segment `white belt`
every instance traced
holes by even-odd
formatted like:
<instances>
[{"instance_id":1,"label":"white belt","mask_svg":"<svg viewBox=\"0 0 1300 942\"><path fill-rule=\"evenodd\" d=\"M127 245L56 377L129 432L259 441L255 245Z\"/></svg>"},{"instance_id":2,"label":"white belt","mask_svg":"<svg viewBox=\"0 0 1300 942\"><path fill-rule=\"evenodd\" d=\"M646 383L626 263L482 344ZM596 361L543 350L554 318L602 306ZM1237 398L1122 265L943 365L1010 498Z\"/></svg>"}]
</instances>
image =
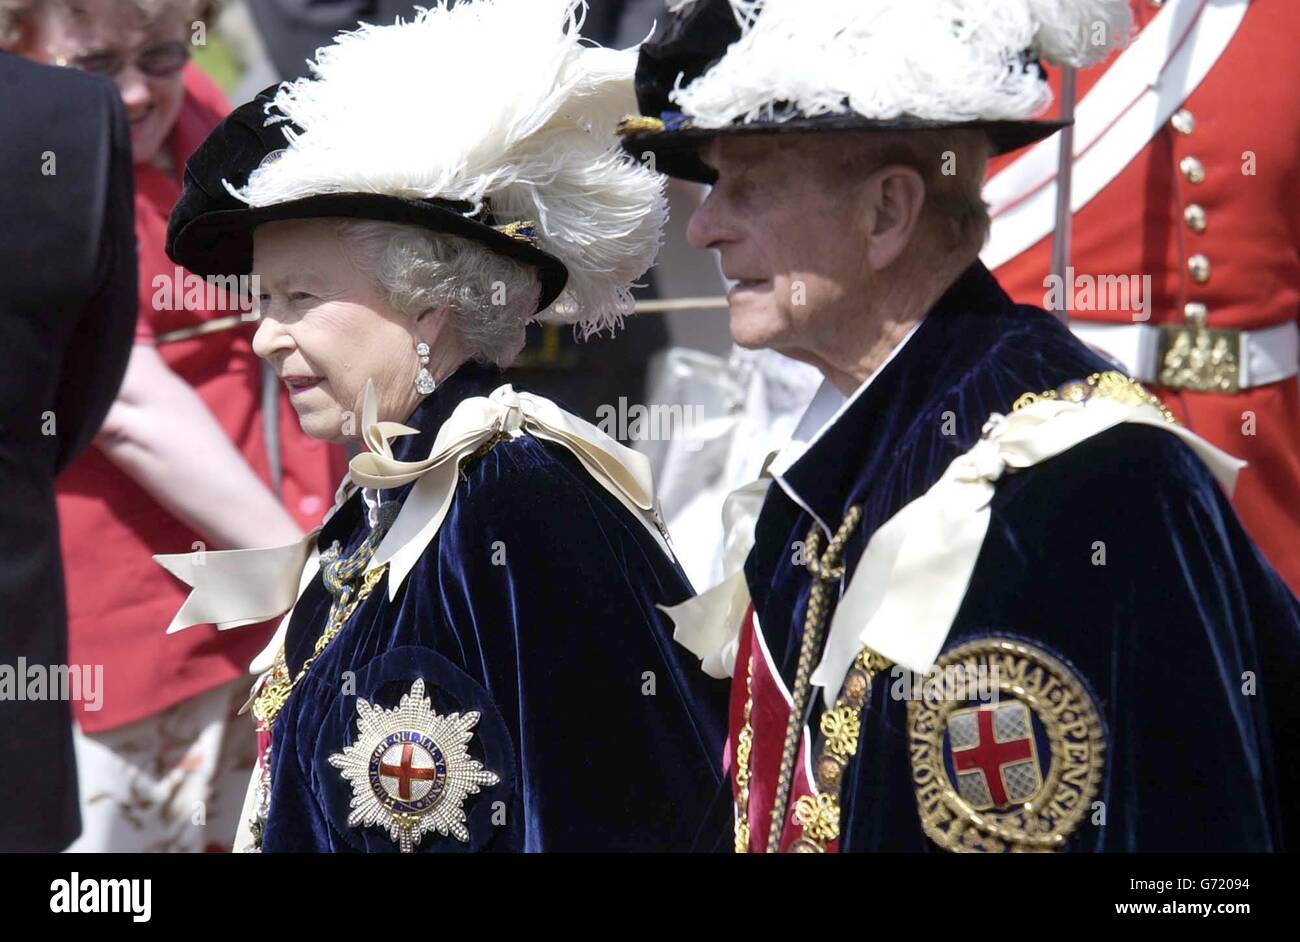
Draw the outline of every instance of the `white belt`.
<instances>
[{"instance_id":1,"label":"white belt","mask_svg":"<svg viewBox=\"0 0 1300 942\"><path fill-rule=\"evenodd\" d=\"M1244 331L1186 325L1108 324L1074 321L1069 325L1077 337L1114 360L1134 379L1166 388L1199 391L1233 392L1295 377L1300 370L1300 329L1294 321L1258 330Z\"/></svg>"}]
</instances>

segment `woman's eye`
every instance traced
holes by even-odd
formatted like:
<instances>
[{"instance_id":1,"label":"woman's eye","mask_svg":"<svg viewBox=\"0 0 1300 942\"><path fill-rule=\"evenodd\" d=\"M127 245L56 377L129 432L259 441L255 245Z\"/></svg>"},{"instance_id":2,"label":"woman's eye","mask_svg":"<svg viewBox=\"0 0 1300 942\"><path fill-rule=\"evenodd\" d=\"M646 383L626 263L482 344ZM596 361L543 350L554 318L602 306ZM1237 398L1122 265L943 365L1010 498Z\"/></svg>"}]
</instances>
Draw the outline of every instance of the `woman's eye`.
<instances>
[{"instance_id":1,"label":"woman's eye","mask_svg":"<svg viewBox=\"0 0 1300 942\"><path fill-rule=\"evenodd\" d=\"M290 301L295 302L315 299L314 296L306 292L297 291L299 292L290 292L288 298Z\"/></svg>"}]
</instances>

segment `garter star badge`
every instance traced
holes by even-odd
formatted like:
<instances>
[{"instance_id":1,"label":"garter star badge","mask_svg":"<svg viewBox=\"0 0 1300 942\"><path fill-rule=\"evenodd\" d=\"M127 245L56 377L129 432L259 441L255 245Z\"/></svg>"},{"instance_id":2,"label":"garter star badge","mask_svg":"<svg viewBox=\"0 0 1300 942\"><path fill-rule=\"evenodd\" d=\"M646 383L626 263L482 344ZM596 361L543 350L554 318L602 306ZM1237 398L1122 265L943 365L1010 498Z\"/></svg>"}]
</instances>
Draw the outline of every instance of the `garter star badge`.
<instances>
[{"instance_id":1,"label":"garter star badge","mask_svg":"<svg viewBox=\"0 0 1300 942\"><path fill-rule=\"evenodd\" d=\"M1068 666L1036 646L1008 638L983 638L945 651L922 687L922 696L908 702L908 721L913 782L923 830L938 846L951 851L1048 851L1060 848L1091 811L1104 764L1104 736L1099 713L1087 688ZM971 677L981 680L978 689L967 682Z\"/></svg>"},{"instance_id":2,"label":"garter star badge","mask_svg":"<svg viewBox=\"0 0 1300 942\"><path fill-rule=\"evenodd\" d=\"M497 785L499 776L468 755L467 747L480 716L478 712L439 714L433 710L422 679L417 679L395 709L385 710L357 697L357 736L354 742L328 760L353 787L347 826L384 827L403 853L410 853L426 833L435 831L467 843L470 837L463 808L467 796L479 793L481 785Z\"/></svg>"}]
</instances>

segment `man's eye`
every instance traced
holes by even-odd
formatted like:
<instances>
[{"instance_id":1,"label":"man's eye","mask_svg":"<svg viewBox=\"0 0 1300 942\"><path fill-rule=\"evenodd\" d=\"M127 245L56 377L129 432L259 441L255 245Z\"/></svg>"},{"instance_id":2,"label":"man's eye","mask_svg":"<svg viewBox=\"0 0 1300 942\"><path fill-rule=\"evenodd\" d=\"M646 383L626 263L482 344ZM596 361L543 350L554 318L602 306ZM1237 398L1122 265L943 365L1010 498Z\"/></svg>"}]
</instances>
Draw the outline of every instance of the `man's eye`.
<instances>
[{"instance_id":1,"label":"man's eye","mask_svg":"<svg viewBox=\"0 0 1300 942\"><path fill-rule=\"evenodd\" d=\"M729 180L725 187L725 191L734 202L741 203L746 202L753 198L755 190L753 182L745 178Z\"/></svg>"},{"instance_id":2,"label":"man's eye","mask_svg":"<svg viewBox=\"0 0 1300 942\"><path fill-rule=\"evenodd\" d=\"M310 300L314 300L314 296L306 292L297 291L288 293L288 299L294 302Z\"/></svg>"}]
</instances>

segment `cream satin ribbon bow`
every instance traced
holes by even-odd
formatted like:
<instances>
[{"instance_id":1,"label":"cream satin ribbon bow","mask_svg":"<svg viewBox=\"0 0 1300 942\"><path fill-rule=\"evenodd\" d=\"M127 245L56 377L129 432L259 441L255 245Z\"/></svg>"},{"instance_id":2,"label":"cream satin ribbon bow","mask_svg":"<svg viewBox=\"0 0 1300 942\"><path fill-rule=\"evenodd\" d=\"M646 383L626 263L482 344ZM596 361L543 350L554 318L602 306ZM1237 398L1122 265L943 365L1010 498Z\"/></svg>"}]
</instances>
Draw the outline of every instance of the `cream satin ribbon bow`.
<instances>
[{"instance_id":1,"label":"cream satin ribbon bow","mask_svg":"<svg viewBox=\"0 0 1300 942\"><path fill-rule=\"evenodd\" d=\"M823 688L824 701L831 708L854 657L866 646L908 670L923 674L933 667L965 595L987 530L996 483L1004 474L1029 468L1121 423L1148 425L1173 434L1189 445L1231 495L1239 471L1245 464L1164 418L1154 406L1095 396L1083 401L1041 400L1004 416L995 413L984 427L984 436L968 452L954 460L927 493L909 503L873 534L834 613L822 659L810 679Z\"/></svg>"},{"instance_id":2,"label":"cream satin ribbon bow","mask_svg":"<svg viewBox=\"0 0 1300 942\"><path fill-rule=\"evenodd\" d=\"M653 501L653 482L648 459L543 398L502 386L488 396L463 400L439 430L428 458L411 463L393 459L390 439L419 432L399 423L378 421L374 385L368 381L363 400L362 437L370 451L353 457L330 516L348 499L356 486L386 489L416 482L367 569L390 563L388 579L390 601L438 529L451 505L461 462L500 433L516 437L525 433L562 445L577 457L586 470L639 519L671 559L672 551L659 528ZM167 629L168 634L196 624L214 623L222 630L260 622L290 610L315 573L317 528L297 543L264 549L203 552L155 556L154 560L194 589ZM288 625L285 619L268 649L273 654Z\"/></svg>"},{"instance_id":3,"label":"cream satin ribbon bow","mask_svg":"<svg viewBox=\"0 0 1300 942\"><path fill-rule=\"evenodd\" d=\"M166 570L192 587L192 591L167 628L166 633L171 634L193 625L214 623L221 631L267 620L288 610L297 601L297 578L314 553L315 538L319 530L314 530L300 542L272 548L225 551L199 551L183 554L156 555L152 558Z\"/></svg>"},{"instance_id":4,"label":"cream satin ribbon bow","mask_svg":"<svg viewBox=\"0 0 1300 942\"><path fill-rule=\"evenodd\" d=\"M193 589L166 629L167 635L195 625L213 623L220 631L260 622L284 613L292 607L306 582L300 578L306 569L314 569L317 558L316 540L321 528L316 528L295 543L266 548L153 555L154 561ZM336 490L334 503L323 518L322 527L356 490L346 476Z\"/></svg>"},{"instance_id":5,"label":"cream satin ribbon bow","mask_svg":"<svg viewBox=\"0 0 1300 942\"><path fill-rule=\"evenodd\" d=\"M760 510L771 483L771 478L761 478L730 493L723 504L724 539L723 571L728 574L718 585L675 606L659 606L674 622L674 639L700 658L702 668L710 677L723 678L733 675L744 616L751 601L742 569L754 542L754 530Z\"/></svg>"},{"instance_id":6,"label":"cream satin ribbon bow","mask_svg":"<svg viewBox=\"0 0 1300 942\"><path fill-rule=\"evenodd\" d=\"M461 462L499 434L517 437L525 434L563 446L573 454L593 478L637 518L671 559L673 554L658 524L649 459L624 446L589 423L560 409L552 401L503 385L487 396L463 400L439 430L428 458L410 463L393 459L390 439L418 431L397 423L375 421L371 387L367 387L363 411L363 436L370 451L355 456L350 463L350 479L359 486L386 490L416 481L366 570L389 564L388 583L390 601L438 530L451 505Z\"/></svg>"}]
</instances>

